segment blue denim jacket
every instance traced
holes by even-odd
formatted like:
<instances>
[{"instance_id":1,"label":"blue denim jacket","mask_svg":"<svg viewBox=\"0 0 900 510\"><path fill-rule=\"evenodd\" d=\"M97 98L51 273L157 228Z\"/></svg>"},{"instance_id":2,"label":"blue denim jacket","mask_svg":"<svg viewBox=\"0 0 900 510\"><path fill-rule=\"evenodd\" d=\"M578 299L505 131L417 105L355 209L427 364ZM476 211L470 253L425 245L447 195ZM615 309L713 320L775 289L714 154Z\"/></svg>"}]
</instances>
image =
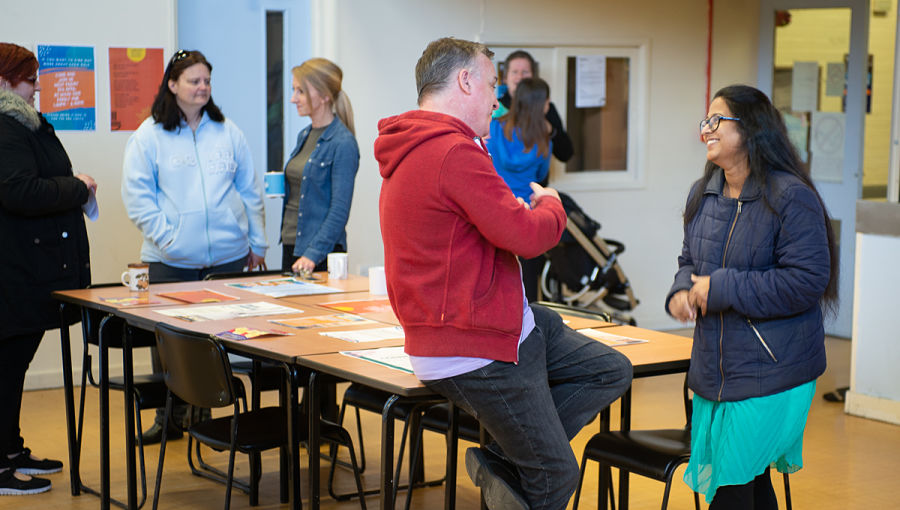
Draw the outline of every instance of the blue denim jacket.
<instances>
[{"instance_id":1,"label":"blue denim jacket","mask_svg":"<svg viewBox=\"0 0 900 510\"><path fill-rule=\"evenodd\" d=\"M347 246L345 226L348 220L355 179L359 164L359 152L357 143L353 135L336 116L322 134L304 167L301 185L294 256L298 257L305 256L317 264L323 261L336 244ZM288 160L294 157L304 145L312 126L307 126L298 134L298 141ZM286 179L286 197L290 194L290 186Z\"/></svg>"}]
</instances>

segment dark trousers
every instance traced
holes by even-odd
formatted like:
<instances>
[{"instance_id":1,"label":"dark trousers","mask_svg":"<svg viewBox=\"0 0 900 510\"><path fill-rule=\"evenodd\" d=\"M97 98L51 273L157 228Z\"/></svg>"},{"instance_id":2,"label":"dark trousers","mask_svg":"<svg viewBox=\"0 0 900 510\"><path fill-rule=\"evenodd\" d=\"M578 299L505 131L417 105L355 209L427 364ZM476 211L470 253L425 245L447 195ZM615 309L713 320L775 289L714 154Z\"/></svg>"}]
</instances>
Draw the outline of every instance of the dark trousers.
<instances>
[{"instance_id":1,"label":"dark trousers","mask_svg":"<svg viewBox=\"0 0 900 510\"><path fill-rule=\"evenodd\" d=\"M543 254L537 257L529 259L518 257L521 266L523 283L525 291L525 296L529 303L533 302L538 300L540 280L540 276L544 266L546 259Z\"/></svg>"},{"instance_id":2,"label":"dark trousers","mask_svg":"<svg viewBox=\"0 0 900 510\"><path fill-rule=\"evenodd\" d=\"M536 327L519 347L518 363L496 361L480 369L453 377L423 383L478 419L498 444L503 454L517 469L522 481L522 487L532 509L564 509L576 487L580 467L568 442L602 410L624 393L631 383L633 369L628 359L618 351L586 337L565 326L558 314L540 306L532 305Z\"/></svg>"},{"instance_id":3,"label":"dark trousers","mask_svg":"<svg viewBox=\"0 0 900 510\"><path fill-rule=\"evenodd\" d=\"M24 442L19 425L25 375L45 332L37 332L0 339L0 469L12 467L7 455L17 454L24 449Z\"/></svg>"},{"instance_id":4,"label":"dark trousers","mask_svg":"<svg viewBox=\"0 0 900 510\"><path fill-rule=\"evenodd\" d=\"M239 272L246 266L246 256L234 261L202 269L187 269L174 267L158 262L149 262L149 277L151 285L155 283L165 283L185 281L198 281L204 279L207 275L217 273L228 273ZM177 405L173 407L171 421L174 425L181 426L186 423L188 405ZM162 367L156 347L151 347L151 360L153 373L162 373ZM165 415L165 408L157 408L155 422L162 425Z\"/></svg>"},{"instance_id":5,"label":"dark trousers","mask_svg":"<svg viewBox=\"0 0 900 510\"><path fill-rule=\"evenodd\" d=\"M768 467L764 472L746 484L721 486L717 488L712 502L709 507L710 510L777 510L778 506Z\"/></svg>"}]
</instances>

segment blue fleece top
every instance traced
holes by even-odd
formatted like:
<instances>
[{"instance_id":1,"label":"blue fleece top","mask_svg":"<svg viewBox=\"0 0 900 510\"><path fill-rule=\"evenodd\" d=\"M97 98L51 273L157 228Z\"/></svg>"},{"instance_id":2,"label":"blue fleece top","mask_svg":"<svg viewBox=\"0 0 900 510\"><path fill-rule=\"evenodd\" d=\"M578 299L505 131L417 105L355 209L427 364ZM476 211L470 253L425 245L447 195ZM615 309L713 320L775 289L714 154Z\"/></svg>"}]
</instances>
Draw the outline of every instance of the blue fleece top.
<instances>
[{"instance_id":1,"label":"blue fleece top","mask_svg":"<svg viewBox=\"0 0 900 510\"><path fill-rule=\"evenodd\" d=\"M151 118L146 119L128 140L125 151L121 194L128 216L142 232L144 239L141 251L141 261L160 262L179 268L201 269L237 260L251 251L263 257L267 249L261 184L254 171L250 151L245 138L237 126L227 118L224 122L214 122L204 112L195 133L184 122L173 131L166 131Z\"/></svg>"},{"instance_id":2,"label":"blue fleece top","mask_svg":"<svg viewBox=\"0 0 900 510\"><path fill-rule=\"evenodd\" d=\"M490 127L490 136L486 144L491 155L496 170L516 196L528 201L532 193L529 183L542 181L548 174L552 146L548 146L547 154L543 156L539 154L537 144L526 152L518 128L514 128L512 140L506 139L503 129L505 123L497 119L492 119Z\"/></svg>"}]
</instances>

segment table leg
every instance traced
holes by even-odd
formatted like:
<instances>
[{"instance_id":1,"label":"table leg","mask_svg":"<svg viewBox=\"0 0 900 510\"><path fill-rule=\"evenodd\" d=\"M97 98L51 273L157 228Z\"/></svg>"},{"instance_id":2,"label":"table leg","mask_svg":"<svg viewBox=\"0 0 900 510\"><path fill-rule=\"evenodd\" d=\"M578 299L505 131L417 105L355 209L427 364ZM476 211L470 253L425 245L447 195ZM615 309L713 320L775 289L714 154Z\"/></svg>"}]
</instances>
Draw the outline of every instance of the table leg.
<instances>
[{"instance_id":1,"label":"table leg","mask_svg":"<svg viewBox=\"0 0 900 510\"><path fill-rule=\"evenodd\" d=\"M319 411L320 405L320 392L318 386L317 373L313 370L310 374L307 399L307 407L306 411L309 422L307 443L309 460L309 467L308 471L310 490L309 489L310 507L313 510L318 510L320 503L320 469L320 457L319 453L320 449ZM292 401L292 408L296 407L295 401Z\"/></svg>"},{"instance_id":2,"label":"table leg","mask_svg":"<svg viewBox=\"0 0 900 510\"><path fill-rule=\"evenodd\" d=\"M80 472L80 449L76 437L76 431L72 366L71 356L70 333L69 328L65 324L65 303L60 303L59 307L60 311L61 326L60 331L65 407L67 426L67 436L69 451L70 481L70 488L73 496L79 496L81 487Z\"/></svg>"},{"instance_id":3,"label":"table leg","mask_svg":"<svg viewBox=\"0 0 900 510\"><path fill-rule=\"evenodd\" d=\"M386 402L383 408L382 419L381 471L381 500L380 508L384 510L393 508L393 498L394 486L396 482L393 478L394 474L393 462L394 440L394 417L393 408L400 398L396 395L392 395Z\"/></svg>"},{"instance_id":4,"label":"table leg","mask_svg":"<svg viewBox=\"0 0 900 510\"><path fill-rule=\"evenodd\" d=\"M598 510L605 510L608 508L607 503L607 495L610 493L611 477L607 474L611 472L607 469L602 468L598 470L598 502L597 506ZM600 412L600 431L605 432L610 430L611 415L610 408L606 407Z\"/></svg>"},{"instance_id":5,"label":"table leg","mask_svg":"<svg viewBox=\"0 0 900 510\"><path fill-rule=\"evenodd\" d=\"M627 391L621 396L621 423L620 430L625 431L630 430L631 410L631 401L632 391L630 386ZM628 510L629 488L629 472L619 469L619 510Z\"/></svg>"},{"instance_id":6,"label":"table leg","mask_svg":"<svg viewBox=\"0 0 900 510\"><path fill-rule=\"evenodd\" d=\"M445 484L445 510L451 510L455 508L456 494L457 465L458 451L458 431L459 409L451 401L449 404L447 440L447 454Z\"/></svg>"},{"instance_id":7,"label":"table leg","mask_svg":"<svg viewBox=\"0 0 900 510\"><path fill-rule=\"evenodd\" d=\"M127 505L129 509L138 509L137 494L137 483L135 449L135 412L133 366L133 353L132 346L133 332L131 327L124 325L123 330L122 348L123 364L124 394L125 410L125 434L127 481Z\"/></svg>"},{"instance_id":8,"label":"table leg","mask_svg":"<svg viewBox=\"0 0 900 510\"><path fill-rule=\"evenodd\" d=\"M109 423L109 371L108 348L104 332L106 324L113 318L111 314L102 319L99 328L99 369L100 389L99 400L100 422L100 450L101 456L100 460L101 492L101 510L109 510L111 493L110 472L110 446Z\"/></svg>"}]
</instances>

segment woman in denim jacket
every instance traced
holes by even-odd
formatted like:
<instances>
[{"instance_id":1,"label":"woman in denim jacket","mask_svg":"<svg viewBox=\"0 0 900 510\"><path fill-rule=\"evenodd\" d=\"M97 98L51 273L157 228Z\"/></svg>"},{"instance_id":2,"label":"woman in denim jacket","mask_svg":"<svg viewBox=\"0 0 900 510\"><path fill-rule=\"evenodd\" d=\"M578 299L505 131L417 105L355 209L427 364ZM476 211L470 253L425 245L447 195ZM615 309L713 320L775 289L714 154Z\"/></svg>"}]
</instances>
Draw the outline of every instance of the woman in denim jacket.
<instances>
[{"instance_id":1,"label":"woman in denim jacket","mask_svg":"<svg viewBox=\"0 0 900 510\"><path fill-rule=\"evenodd\" d=\"M283 249L282 270L300 273L324 270L326 255L331 252L345 252L347 248L346 224L348 220L355 178L359 164L359 151L354 135L353 114L348 96L341 88L342 70L327 59L313 58L292 69L293 75L291 103L296 104L298 115L310 117L311 124L300 132L297 143L285 167L285 195L281 234Z\"/></svg>"},{"instance_id":2,"label":"woman in denim jacket","mask_svg":"<svg viewBox=\"0 0 900 510\"><path fill-rule=\"evenodd\" d=\"M694 391L691 458L683 479L711 502L710 509L773 509L778 507L769 474L770 466L788 474L802 468L802 438L815 387L815 379L825 371L823 309L836 306L838 266L833 230L821 198L788 138L781 115L761 91L747 86L731 86L718 91L699 130L708 150L705 175L692 187L684 213L684 241L678 270L666 304L668 312L681 321L696 320L688 386Z\"/></svg>"}]
</instances>

